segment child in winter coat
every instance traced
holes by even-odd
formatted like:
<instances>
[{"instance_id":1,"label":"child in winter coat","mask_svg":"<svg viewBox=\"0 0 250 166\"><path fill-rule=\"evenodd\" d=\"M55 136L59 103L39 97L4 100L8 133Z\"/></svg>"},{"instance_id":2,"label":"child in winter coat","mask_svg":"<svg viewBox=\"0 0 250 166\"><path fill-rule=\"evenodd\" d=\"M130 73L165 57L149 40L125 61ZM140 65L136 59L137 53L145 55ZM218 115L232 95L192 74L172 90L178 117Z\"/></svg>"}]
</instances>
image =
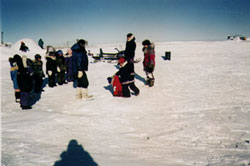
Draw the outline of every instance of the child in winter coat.
<instances>
[{"instance_id":1,"label":"child in winter coat","mask_svg":"<svg viewBox=\"0 0 250 166\"><path fill-rule=\"evenodd\" d=\"M134 77L135 74L132 68L131 68L129 63L123 57L119 59L120 70L119 68L119 70L115 75L119 76L121 84L122 84L122 93L123 97L131 97L129 88L134 92L136 96L139 95L139 90L136 86L135 84Z\"/></svg>"},{"instance_id":2,"label":"child in winter coat","mask_svg":"<svg viewBox=\"0 0 250 166\"><path fill-rule=\"evenodd\" d=\"M143 64L144 70L146 74L147 78L147 86L148 84L151 88L154 84L154 80L155 80L153 73L155 66L155 57L154 44L152 43L148 40L144 40L142 43L143 47L144 57Z\"/></svg>"},{"instance_id":3,"label":"child in winter coat","mask_svg":"<svg viewBox=\"0 0 250 166\"><path fill-rule=\"evenodd\" d=\"M40 93L41 91L45 91L42 88L43 81L43 77L45 77L43 70L43 63L41 59L41 56L38 54L35 55L35 60L33 60L33 66L32 66L34 73L34 84L35 88L34 89L35 93Z\"/></svg>"},{"instance_id":4,"label":"child in winter coat","mask_svg":"<svg viewBox=\"0 0 250 166\"><path fill-rule=\"evenodd\" d=\"M46 56L46 61L47 59L46 66L46 73L48 76L48 83L49 87L53 87L56 86L56 74L57 70L56 57L55 52L49 52Z\"/></svg>"},{"instance_id":5,"label":"child in winter coat","mask_svg":"<svg viewBox=\"0 0 250 166\"><path fill-rule=\"evenodd\" d=\"M32 77L33 73L31 65L32 61L25 56L20 57L19 55L15 55L14 58L14 60L17 64L18 68L17 79L18 85L20 89L21 93L20 107L23 109L30 109L32 108L30 104L30 92L31 92L33 88L32 83Z\"/></svg>"},{"instance_id":6,"label":"child in winter coat","mask_svg":"<svg viewBox=\"0 0 250 166\"><path fill-rule=\"evenodd\" d=\"M11 65L10 71L11 79L13 82L13 87L15 91L15 101L18 103L20 103L21 92L20 91L17 81L18 68L17 64L14 60L14 58L10 57L9 59L10 67Z\"/></svg>"},{"instance_id":7,"label":"child in winter coat","mask_svg":"<svg viewBox=\"0 0 250 166\"><path fill-rule=\"evenodd\" d=\"M60 50L59 49L56 53L56 57L57 71L57 80L59 85L63 85L65 82L66 84L65 80L65 76L66 68L65 59L63 55L63 52Z\"/></svg>"}]
</instances>

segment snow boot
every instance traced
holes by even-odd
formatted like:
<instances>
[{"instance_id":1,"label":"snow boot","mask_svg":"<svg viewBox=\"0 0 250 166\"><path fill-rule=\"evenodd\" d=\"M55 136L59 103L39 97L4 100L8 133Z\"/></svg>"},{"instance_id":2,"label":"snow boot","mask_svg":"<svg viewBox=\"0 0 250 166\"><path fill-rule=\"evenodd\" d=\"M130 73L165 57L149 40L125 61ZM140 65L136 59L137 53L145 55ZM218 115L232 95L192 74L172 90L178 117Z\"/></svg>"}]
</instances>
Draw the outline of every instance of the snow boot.
<instances>
[{"instance_id":1,"label":"snow boot","mask_svg":"<svg viewBox=\"0 0 250 166\"><path fill-rule=\"evenodd\" d=\"M16 103L20 103L21 99L20 101L21 96L21 92L15 92L15 96L16 100L15 99Z\"/></svg>"},{"instance_id":2,"label":"snow boot","mask_svg":"<svg viewBox=\"0 0 250 166\"><path fill-rule=\"evenodd\" d=\"M92 100L93 99L93 95L88 95L88 89L86 88L82 88L82 99L87 100Z\"/></svg>"},{"instance_id":3,"label":"snow boot","mask_svg":"<svg viewBox=\"0 0 250 166\"><path fill-rule=\"evenodd\" d=\"M82 99L82 88L77 88L76 97L76 99Z\"/></svg>"},{"instance_id":4,"label":"snow boot","mask_svg":"<svg viewBox=\"0 0 250 166\"><path fill-rule=\"evenodd\" d=\"M149 85L150 83L150 77L147 76L146 83L146 85Z\"/></svg>"},{"instance_id":5,"label":"snow boot","mask_svg":"<svg viewBox=\"0 0 250 166\"><path fill-rule=\"evenodd\" d=\"M154 80L155 82L154 78L150 78L149 83L149 87L153 87L154 85Z\"/></svg>"}]
</instances>

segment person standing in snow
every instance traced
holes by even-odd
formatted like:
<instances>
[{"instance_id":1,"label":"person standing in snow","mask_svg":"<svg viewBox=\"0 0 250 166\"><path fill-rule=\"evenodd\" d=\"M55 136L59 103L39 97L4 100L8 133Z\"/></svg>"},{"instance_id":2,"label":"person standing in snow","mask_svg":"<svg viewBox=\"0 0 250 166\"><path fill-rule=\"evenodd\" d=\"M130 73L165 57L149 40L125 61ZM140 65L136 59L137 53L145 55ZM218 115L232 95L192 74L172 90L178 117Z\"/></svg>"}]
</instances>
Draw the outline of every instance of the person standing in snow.
<instances>
[{"instance_id":1,"label":"person standing in snow","mask_svg":"<svg viewBox=\"0 0 250 166\"><path fill-rule=\"evenodd\" d=\"M153 73L155 66L155 57L154 44L149 41L150 40L147 40L147 39L142 42L143 48L142 50L144 54L143 67L146 74L147 80L147 86L148 84L151 88L154 84L154 80L155 80Z\"/></svg>"},{"instance_id":2,"label":"person standing in snow","mask_svg":"<svg viewBox=\"0 0 250 166\"><path fill-rule=\"evenodd\" d=\"M43 50L44 46L43 48L44 43L42 39L40 38L38 42L38 44Z\"/></svg>"},{"instance_id":3,"label":"person standing in snow","mask_svg":"<svg viewBox=\"0 0 250 166\"><path fill-rule=\"evenodd\" d=\"M21 93L20 102L20 107L23 109L30 109L32 108L30 104L30 94L33 88L32 81L33 72L32 69L32 61L25 56L20 57L18 54L14 55L14 60L17 64L18 68L17 79L18 85L20 89Z\"/></svg>"},{"instance_id":4,"label":"person standing in snow","mask_svg":"<svg viewBox=\"0 0 250 166\"><path fill-rule=\"evenodd\" d=\"M125 97L131 97L129 88L134 92L136 96L138 96L140 91L139 90L136 86L135 83L134 76L135 74L128 61L125 60L125 58L121 57L118 62L120 67L119 71L115 74L115 75L119 76L121 84L122 84L122 96Z\"/></svg>"},{"instance_id":5,"label":"person standing in snow","mask_svg":"<svg viewBox=\"0 0 250 166\"><path fill-rule=\"evenodd\" d=\"M135 37L132 33L128 33L130 34L127 34L127 38L126 47L124 52L125 58L129 63L134 63L135 52L136 48Z\"/></svg>"},{"instance_id":6,"label":"person standing in snow","mask_svg":"<svg viewBox=\"0 0 250 166\"><path fill-rule=\"evenodd\" d=\"M48 83L49 87L54 88L52 87L56 86L56 71L57 73L56 57L55 52L52 51L50 52L46 55L46 61L47 59L46 66L46 73L48 76Z\"/></svg>"},{"instance_id":7,"label":"person standing in snow","mask_svg":"<svg viewBox=\"0 0 250 166\"><path fill-rule=\"evenodd\" d=\"M129 66L134 73L134 62L135 52L136 48L135 37L132 33L128 33L127 36L127 40L125 49L124 53L126 61L127 61Z\"/></svg>"},{"instance_id":8,"label":"person standing in snow","mask_svg":"<svg viewBox=\"0 0 250 166\"><path fill-rule=\"evenodd\" d=\"M22 40L21 42L21 45L19 50L20 50L24 52L30 51L29 50L29 49Z\"/></svg>"},{"instance_id":9,"label":"person standing in snow","mask_svg":"<svg viewBox=\"0 0 250 166\"><path fill-rule=\"evenodd\" d=\"M71 47L72 53L72 62L73 76L75 84L74 85L76 86L77 90L76 98L79 99L91 99L93 96L88 95L88 90L89 82L87 76L86 71L88 71L88 59L87 52L85 48L86 41L82 39L81 39L79 40L78 40L76 44L75 44Z\"/></svg>"},{"instance_id":10,"label":"person standing in snow","mask_svg":"<svg viewBox=\"0 0 250 166\"><path fill-rule=\"evenodd\" d=\"M66 83L65 80L65 76L66 68L65 59L62 51L60 50L59 49L56 53L56 57L57 71L57 80L59 85L64 85L62 84Z\"/></svg>"},{"instance_id":11,"label":"person standing in snow","mask_svg":"<svg viewBox=\"0 0 250 166\"><path fill-rule=\"evenodd\" d=\"M35 58L33 61L33 65L32 68L33 66L34 76L34 87L35 85L34 92L36 93L40 93L41 91L45 91L42 88L43 81L43 77L45 77L43 70L43 63L41 59L41 55L37 54L36 53Z\"/></svg>"},{"instance_id":12,"label":"person standing in snow","mask_svg":"<svg viewBox=\"0 0 250 166\"><path fill-rule=\"evenodd\" d=\"M72 65L72 51L70 48L66 54L65 60L66 68L66 76L67 82L69 82L73 81Z\"/></svg>"},{"instance_id":13,"label":"person standing in snow","mask_svg":"<svg viewBox=\"0 0 250 166\"><path fill-rule=\"evenodd\" d=\"M11 79L13 83L13 87L15 91L15 99L16 103L20 103L20 99L21 95L20 88L19 88L17 80L18 68L17 63L13 60L15 59L11 57L9 58L10 68L11 66L10 71Z\"/></svg>"}]
</instances>

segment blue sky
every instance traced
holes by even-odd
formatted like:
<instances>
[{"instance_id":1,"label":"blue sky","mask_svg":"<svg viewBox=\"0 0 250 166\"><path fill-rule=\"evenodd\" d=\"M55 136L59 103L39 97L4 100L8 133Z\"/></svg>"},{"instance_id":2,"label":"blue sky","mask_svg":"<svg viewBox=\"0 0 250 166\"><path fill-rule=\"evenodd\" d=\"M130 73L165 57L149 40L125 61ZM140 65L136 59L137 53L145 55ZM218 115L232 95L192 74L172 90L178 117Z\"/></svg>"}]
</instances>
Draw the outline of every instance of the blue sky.
<instances>
[{"instance_id":1,"label":"blue sky","mask_svg":"<svg viewBox=\"0 0 250 166\"><path fill-rule=\"evenodd\" d=\"M1 29L4 33L4 41L13 43L23 38L31 38L36 41L41 38L47 43L53 44L59 42L73 41L79 38L87 39L90 43L104 43L125 42L127 33L132 32L136 37L139 42L147 38L155 42L160 41L208 41L225 40L228 35L242 35L250 38L250 0L1 0Z\"/></svg>"}]
</instances>

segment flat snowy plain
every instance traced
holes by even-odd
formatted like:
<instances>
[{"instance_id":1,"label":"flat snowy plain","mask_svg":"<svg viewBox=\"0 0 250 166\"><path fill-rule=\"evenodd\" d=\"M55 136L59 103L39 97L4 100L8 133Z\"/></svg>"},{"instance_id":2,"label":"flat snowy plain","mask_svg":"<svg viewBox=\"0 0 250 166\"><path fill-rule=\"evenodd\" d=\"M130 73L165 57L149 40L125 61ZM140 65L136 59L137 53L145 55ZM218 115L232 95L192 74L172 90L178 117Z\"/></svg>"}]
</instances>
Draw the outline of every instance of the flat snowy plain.
<instances>
[{"instance_id":1,"label":"flat snowy plain","mask_svg":"<svg viewBox=\"0 0 250 166\"><path fill-rule=\"evenodd\" d=\"M135 64L136 78L136 84L140 90L140 95L127 98L113 97L106 78L114 74L117 70L115 64L102 62L92 63L93 59L89 57L89 70L87 74L90 82L89 93L95 96L93 101L80 101L75 99L76 89L73 88L71 83L53 88L45 87L45 91L39 96L33 96L39 99L33 106L33 110L21 110L19 106L14 99L14 92L10 75L8 58L16 54L25 55L18 51L18 44L14 45L10 48L0 47L1 79L1 112L2 166L53 166L56 162L60 166L67 163L65 154L70 154L74 148L70 148L69 143L75 140L83 153L74 152L80 161L73 161L84 166L135 166L243 166L250 165L250 42L221 41L219 42L172 42L156 43L156 55L155 86L151 88L145 86L145 74L143 70L142 62ZM97 53L102 47L105 52L114 52L115 47L124 49L125 44L87 46L87 50ZM44 58L45 50L39 49L31 40L24 40L31 49L26 55L33 60L35 53L43 55L44 68L46 62ZM143 58L141 43L137 43L136 58ZM164 60L165 51L171 51L171 61ZM79 158L86 158L88 164L84 164Z\"/></svg>"}]
</instances>

